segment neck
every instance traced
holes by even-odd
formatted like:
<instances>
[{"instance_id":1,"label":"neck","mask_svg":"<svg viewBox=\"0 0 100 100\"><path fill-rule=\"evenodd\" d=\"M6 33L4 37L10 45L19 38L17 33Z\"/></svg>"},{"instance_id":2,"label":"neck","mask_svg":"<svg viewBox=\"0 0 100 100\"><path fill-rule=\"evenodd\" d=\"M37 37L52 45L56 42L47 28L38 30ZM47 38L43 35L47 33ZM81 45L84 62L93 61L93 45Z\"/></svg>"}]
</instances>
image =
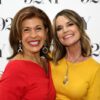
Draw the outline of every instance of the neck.
<instances>
[{"instance_id":1,"label":"neck","mask_svg":"<svg viewBox=\"0 0 100 100\"><path fill-rule=\"evenodd\" d=\"M17 55L14 59L27 60L29 60L39 64L41 64L41 58L39 53L35 54L25 53L23 54L17 54Z\"/></svg>"},{"instance_id":2,"label":"neck","mask_svg":"<svg viewBox=\"0 0 100 100\"><path fill-rule=\"evenodd\" d=\"M81 51L81 46L79 42L78 44L76 44L73 46L67 47L66 51L67 49L67 52L66 59L71 62L78 62L81 58L82 56Z\"/></svg>"},{"instance_id":3,"label":"neck","mask_svg":"<svg viewBox=\"0 0 100 100\"><path fill-rule=\"evenodd\" d=\"M37 54L30 54L32 55L28 54L24 53L26 54L18 54L12 59L15 60L13 59L22 60L27 60L32 61L40 65L40 67L41 67L46 71L44 72L48 73L48 66L47 68L48 65L46 61L46 59L42 58L41 58L39 53Z\"/></svg>"}]
</instances>

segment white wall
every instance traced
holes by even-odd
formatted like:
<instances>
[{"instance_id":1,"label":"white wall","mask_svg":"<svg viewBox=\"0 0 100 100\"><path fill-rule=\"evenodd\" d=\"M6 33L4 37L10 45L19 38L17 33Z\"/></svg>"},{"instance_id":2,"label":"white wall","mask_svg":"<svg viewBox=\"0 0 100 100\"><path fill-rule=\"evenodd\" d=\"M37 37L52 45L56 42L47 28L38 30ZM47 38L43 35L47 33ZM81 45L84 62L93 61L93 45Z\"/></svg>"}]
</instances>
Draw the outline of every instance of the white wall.
<instances>
[{"instance_id":1,"label":"white wall","mask_svg":"<svg viewBox=\"0 0 100 100\"><path fill-rule=\"evenodd\" d=\"M86 30L91 39L93 47L93 56L99 63L100 61L100 38L99 40L100 34L99 26L100 22L100 0L0 0L0 74L3 71L7 62L6 58L9 56L10 56L11 49L10 48L8 39L9 33L9 29L7 28L10 28L11 20L18 10L26 6L33 5L38 7L45 11L51 19L52 21L56 13L63 9L70 9L74 10L79 13L82 17L84 17L87 23L87 30Z\"/></svg>"}]
</instances>

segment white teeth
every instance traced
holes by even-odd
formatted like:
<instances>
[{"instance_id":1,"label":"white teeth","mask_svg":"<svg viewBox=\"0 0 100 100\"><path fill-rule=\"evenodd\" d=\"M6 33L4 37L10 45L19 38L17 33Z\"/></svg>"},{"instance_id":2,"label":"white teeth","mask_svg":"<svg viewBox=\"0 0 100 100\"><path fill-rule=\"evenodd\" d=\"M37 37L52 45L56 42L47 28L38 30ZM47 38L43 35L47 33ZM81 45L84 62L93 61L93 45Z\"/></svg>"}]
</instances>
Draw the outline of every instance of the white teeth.
<instances>
[{"instance_id":1,"label":"white teeth","mask_svg":"<svg viewBox=\"0 0 100 100\"><path fill-rule=\"evenodd\" d=\"M33 42L30 42L31 45L38 45L40 43L37 41Z\"/></svg>"},{"instance_id":2,"label":"white teeth","mask_svg":"<svg viewBox=\"0 0 100 100\"><path fill-rule=\"evenodd\" d=\"M64 38L66 39L72 36L72 34L68 34L70 35L66 35Z\"/></svg>"}]
</instances>

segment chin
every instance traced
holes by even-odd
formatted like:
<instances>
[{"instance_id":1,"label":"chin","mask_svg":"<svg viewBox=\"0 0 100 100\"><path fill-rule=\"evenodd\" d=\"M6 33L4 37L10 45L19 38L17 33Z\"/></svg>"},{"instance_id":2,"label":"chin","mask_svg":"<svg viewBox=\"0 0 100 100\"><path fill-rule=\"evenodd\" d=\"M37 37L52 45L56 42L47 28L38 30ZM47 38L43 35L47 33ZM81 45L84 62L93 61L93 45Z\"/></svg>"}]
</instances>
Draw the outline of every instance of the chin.
<instances>
[{"instance_id":1,"label":"chin","mask_svg":"<svg viewBox=\"0 0 100 100\"><path fill-rule=\"evenodd\" d=\"M31 51L34 53L40 52L40 50L42 49L35 49Z\"/></svg>"}]
</instances>

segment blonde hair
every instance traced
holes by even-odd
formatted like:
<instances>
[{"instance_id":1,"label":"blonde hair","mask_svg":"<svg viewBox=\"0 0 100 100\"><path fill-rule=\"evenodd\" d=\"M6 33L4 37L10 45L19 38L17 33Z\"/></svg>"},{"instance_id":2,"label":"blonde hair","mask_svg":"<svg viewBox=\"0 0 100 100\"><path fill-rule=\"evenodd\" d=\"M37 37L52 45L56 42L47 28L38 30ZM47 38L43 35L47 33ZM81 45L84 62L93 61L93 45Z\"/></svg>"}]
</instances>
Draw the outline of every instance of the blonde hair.
<instances>
[{"instance_id":1,"label":"blonde hair","mask_svg":"<svg viewBox=\"0 0 100 100\"><path fill-rule=\"evenodd\" d=\"M75 12L73 10L65 9L61 11L55 16L53 25L54 31L54 38L53 36L54 39L53 40L54 44L53 42L54 46L53 53L52 54L54 62L56 63L65 56L67 52L66 51L65 47L61 44L57 36L56 25L56 20L59 16L63 16L69 19L76 25L77 25L78 28L81 35L80 40L81 46L82 56L87 57L91 55L92 51L90 43L90 39L86 33L85 30L86 26L87 28L85 20L81 17Z\"/></svg>"}]
</instances>

